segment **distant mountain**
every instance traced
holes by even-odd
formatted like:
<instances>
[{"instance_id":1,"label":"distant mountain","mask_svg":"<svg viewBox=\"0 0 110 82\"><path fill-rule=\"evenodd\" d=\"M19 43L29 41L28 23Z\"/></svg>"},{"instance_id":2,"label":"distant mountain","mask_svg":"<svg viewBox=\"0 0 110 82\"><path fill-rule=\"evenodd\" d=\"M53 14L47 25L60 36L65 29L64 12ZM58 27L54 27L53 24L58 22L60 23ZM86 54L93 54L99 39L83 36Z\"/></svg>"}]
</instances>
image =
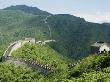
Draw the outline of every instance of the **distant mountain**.
<instances>
[{"instance_id":1,"label":"distant mountain","mask_svg":"<svg viewBox=\"0 0 110 82\"><path fill-rule=\"evenodd\" d=\"M103 23L105 25L110 26L110 23L105 23L107 22Z\"/></svg>"},{"instance_id":2,"label":"distant mountain","mask_svg":"<svg viewBox=\"0 0 110 82\"><path fill-rule=\"evenodd\" d=\"M11 9L11 7L5 8L5 9L0 11L0 45L7 44L13 41L21 39L25 37L34 37L37 39L35 40L40 40L55 39L57 43L53 43L49 44L51 47L64 56L69 58L76 59L84 57L88 55L90 51L90 45L95 42L97 41L101 41L110 42L110 29L108 25L88 22L87 22L82 18L67 14L62 14L52 15L48 14L44 15L45 13L45 12L41 14L39 12L37 15L33 14L34 13L29 14L30 10L27 9L27 13L22 10L23 11L18 11L19 9L15 7L20 7L25 10L24 7L25 6L13 6L14 9ZM26 8L32 8L26 6ZM50 30L51 32L51 38L50 35ZM41 16L38 16L39 15Z\"/></svg>"},{"instance_id":3,"label":"distant mountain","mask_svg":"<svg viewBox=\"0 0 110 82\"><path fill-rule=\"evenodd\" d=\"M18 6L13 6L0 10L0 59L6 49L10 43L26 38L35 38L37 42L38 41L43 41L47 40L52 39L56 40L56 42L48 43L46 45L32 44L27 44L18 49L12 53L13 58L18 60L19 58L22 59L29 60L29 64L35 66L37 69L35 62L41 67L44 69L46 67L50 67L51 69L49 73L49 75L42 75L39 71L31 70L31 68L24 68L23 66L17 66L10 63L15 63L14 61L9 61L1 62L0 67L0 81L5 82L11 82L9 81L18 82L25 81L32 82L83 82L92 82L110 82L110 55L109 53L105 54L90 54L91 47L90 49L91 44L92 44L97 41L103 41L109 43L110 43L110 23L105 23L101 24L89 22L86 21L82 18L67 14L63 14L51 15L50 13L46 12L34 7L30 7L23 5L16 5ZM89 57L82 59L81 58L87 56L90 55ZM75 60L79 60L80 59L81 59L80 61L76 62ZM20 63L16 61L16 63L20 64Z\"/></svg>"},{"instance_id":4,"label":"distant mountain","mask_svg":"<svg viewBox=\"0 0 110 82\"><path fill-rule=\"evenodd\" d=\"M91 44L92 44L97 41L101 41L110 42L110 28L107 26L103 24L102 24L87 22L82 18L76 17L71 15L63 14L58 14L60 15L55 15L48 19L48 21L52 29L53 33L58 34L56 35L58 36L54 35L54 39L55 39L59 42L55 44L53 44L53 48L55 49L64 55L64 54L69 57L77 59L78 58L80 58L86 56L90 53L90 48Z\"/></svg>"},{"instance_id":5,"label":"distant mountain","mask_svg":"<svg viewBox=\"0 0 110 82\"><path fill-rule=\"evenodd\" d=\"M24 13L28 13L36 15L49 15L51 14L45 11L43 11L35 7L29 7L25 5L17 5L15 6L11 6L4 9L5 10L20 10L26 12Z\"/></svg>"}]
</instances>

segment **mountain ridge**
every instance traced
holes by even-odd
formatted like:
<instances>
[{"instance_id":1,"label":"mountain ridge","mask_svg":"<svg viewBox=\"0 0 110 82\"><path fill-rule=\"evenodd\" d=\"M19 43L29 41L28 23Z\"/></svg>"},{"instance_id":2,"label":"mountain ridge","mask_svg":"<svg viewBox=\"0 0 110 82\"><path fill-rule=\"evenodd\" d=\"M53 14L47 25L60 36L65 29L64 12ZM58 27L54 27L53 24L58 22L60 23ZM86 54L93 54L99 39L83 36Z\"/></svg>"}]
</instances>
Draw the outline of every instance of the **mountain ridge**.
<instances>
[{"instance_id":1,"label":"mountain ridge","mask_svg":"<svg viewBox=\"0 0 110 82\"><path fill-rule=\"evenodd\" d=\"M82 18L71 15L65 14L49 15L43 15L46 13L39 15L39 13L35 14L34 12L24 12L24 10L20 10L15 8L14 10L0 10L0 55L2 55L5 50L6 47L12 42L26 38L31 38L29 37L35 38L34 41L36 40L36 44L33 44L27 43L13 52L11 56L13 57L15 62L11 61L1 62L0 67L0 81L5 82L12 82L10 81L17 82L83 82L109 82L110 80L110 53L100 54L90 54L91 49L90 47L94 42L99 41L110 42L110 28L109 23L100 24L96 23L88 22L86 21ZM44 75L39 72L37 67L41 67L39 69L45 68L50 70L48 74ZM51 38L55 40L55 42L48 43L44 45L44 44L41 43L46 41L44 40L50 40ZM27 67L21 66L16 66L21 63L19 62L24 63L23 62L28 65ZM12 46L5 51L11 51L9 52L13 51L12 47L14 48L12 43ZM33 71L30 67L37 68L36 72L34 68ZM20 42L21 46L23 42ZM26 42L31 42L30 40ZM50 39L50 35L51 33L51 37Z\"/></svg>"},{"instance_id":2,"label":"mountain ridge","mask_svg":"<svg viewBox=\"0 0 110 82\"><path fill-rule=\"evenodd\" d=\"M50 15L52 14L45 11L43 11L36 7L31 7L24 5L15 5L17 6L12 6L2 9L5 10L20 10L25 12L26 13L37 15Z\"/></svg>"},{"instance_id":3,"label":"mountain ridge","mask_svg":"<svg viewBox=\"0 0 110 82\"><path fill-rule=\"evenodd\" d=\"M102 41L109 42L110 40L110 31L109 27L103 24L93 23L85 21L83 18L77 17L72 15L64 14L51 15L51 16L47 18L47 15L37 15L28 13L21 11L20 10L18 14L18 11L15 6L15 10L2 10L0 13L0 23L1 35L0 44L7 44L11 42L12 41L18 40L27 37L33 37L37 39L35 40L45 40L50 39L50 29L51 31L52 39L56 39L56 43L49 43L50 46L54 49L60 53L64 56L74 59L78 59L87 56L90 52L90 45L95 42L100 40ZM46 24L45 22L44 20L46 20ZM12 38L9 38L10 37Z\"/></svg>"}]
</instances>

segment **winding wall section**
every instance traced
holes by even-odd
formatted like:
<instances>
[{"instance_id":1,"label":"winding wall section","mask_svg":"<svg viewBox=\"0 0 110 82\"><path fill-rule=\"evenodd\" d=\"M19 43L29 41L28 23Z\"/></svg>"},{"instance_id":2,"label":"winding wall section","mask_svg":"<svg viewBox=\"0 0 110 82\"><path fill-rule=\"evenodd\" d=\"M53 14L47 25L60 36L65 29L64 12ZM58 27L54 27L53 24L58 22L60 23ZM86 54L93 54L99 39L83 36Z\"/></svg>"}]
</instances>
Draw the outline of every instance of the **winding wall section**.
<instances>
[{"instance_id":1,"label":"winding wall section","mask_svg":"<svg viewBox=\"0 0 110 82\"><path fill-rule=\"evenodd\" d=\"M39 70L41 72L45 74L47 74L53 69L48 65L43 65L33 60L27 59L29 60L18 59L14 59L11 54L12 54L13 51L23 46L24 44L29 42L30 43L35 43L34 39L30 40L29 39L27 40L20 40L15 42L11 44L10 45L6 50L3 55L3 61L8 61L8 60L12 62L10 63L13 63L17 65L19 64L20 65L26 64L29 68L30 67L35 70Z\"/></svg>"}]
</instances>

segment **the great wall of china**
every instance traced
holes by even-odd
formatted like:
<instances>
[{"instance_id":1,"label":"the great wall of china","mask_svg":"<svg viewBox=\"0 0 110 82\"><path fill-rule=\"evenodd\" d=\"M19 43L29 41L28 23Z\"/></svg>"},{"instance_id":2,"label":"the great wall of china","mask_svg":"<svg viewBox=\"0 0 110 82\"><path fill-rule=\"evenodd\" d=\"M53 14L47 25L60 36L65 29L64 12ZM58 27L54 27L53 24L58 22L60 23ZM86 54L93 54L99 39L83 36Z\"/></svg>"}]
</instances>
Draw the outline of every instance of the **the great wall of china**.
<instances>
[{"instance_id":1,"label":"the great wall of china","mask_svg":"<svg viewBox=\"0 0 110 82\"><path fill-rule=\"evenodd\" d=\"M30 59L26 60L22 59L14 59L11 54L13 54L11 53L24 45L24 44L29 43L33 43L33 44L37 43L38 45L38 43L42 45L44 45L49 42L55 42L55 40L51 40L41 41L37 41L36 43L35 39L31 38L27 38L24 40L20 40L10 44L9 46L4 53L2 59L4 61L11 61L11 63L13 63L17 65L18 65L18 62L20 66L21 65L25 64L27 66L32 68L33 69L39 70L39 71L44 73L47 74L50 72L48 71L53 71L53 68L52 67L48 65L44 65L40 63L37 61L32 60Z\"/></svg>"}]
</instances>

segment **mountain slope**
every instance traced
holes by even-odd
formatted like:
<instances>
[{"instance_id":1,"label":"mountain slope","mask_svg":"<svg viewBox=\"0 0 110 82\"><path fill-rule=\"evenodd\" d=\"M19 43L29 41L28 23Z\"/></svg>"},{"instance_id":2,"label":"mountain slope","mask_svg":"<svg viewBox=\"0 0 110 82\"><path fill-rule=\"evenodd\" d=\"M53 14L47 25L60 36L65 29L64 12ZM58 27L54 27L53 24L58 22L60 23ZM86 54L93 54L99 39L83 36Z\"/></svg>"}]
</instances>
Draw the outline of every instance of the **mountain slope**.
<instances>
[{"instance_id":1,"label":"mountain slope","mask_svg":"<svg viewBox=\"0 0 110 82\"><path fill-rule=\"evenodd\" d=\"M68 57L76 58L79 57L83 57L88 53L90 52L90 45L95 42L100 40L102 41L109 42L110 40L109 31L110 31L109 27L106 26L106 25L94 23L90 23L85 21L84 19L70 15L65 15L59 14L61 15L55 15L50 17L48 20L49 23L51 28L52 28L53 38L57 40L58 42L52 47L54 48L58 51L61 52L61 53L66 55L67 53ZM54 34L58 34L59 35L54 35Z\"/></svg>"},{"instance_id":2,"label":"mountain slope","mask_svg":"<svg viewBox=\"0 0 110 82\"><path fill-rule=\"evenodd\" d=\"M8 62L3 62L5 63L0 63L0 75L1 73L0 78L1 78L0 81L3 82L12 82L10 81L15 82L35 82L33 81L37 82L41 82L39 81L44 78L44 76L40 74L36 71L33 71L32 69L21 66L15 66L15 65ZM46 80L45 78L44 80Z\"/></svg>"},{"instance_id":3,"label":"mountain slope","mask_svg":"<svg viewBox=\"0 0 110 82\"><path fill-rule=\"evenodd\" d=\"M24 46L17 50L13 52L12 56L16 59L16 58L18 59L20 58L28 60L31 59L29 60L33 60L37 62L38 62L43 65L47 65L51 67L52 69L53 67L53 73L50 74L54 75L53 77L61 78L59 77L64 78L66 78L69 73L68 70L68 64L67 60L63 58L60 54L51 48L47 45L35 44L37 45L33 44L25 44Z\"/></svg>"},{"instance_id":4,"label":"mountain slope","mask_svg":"<svg viewBox=\"0 0 110 82\"><path fill-rule=\"evenodd\" d=\"M13 53L14 58L17 59L22 59L27 60L29 59L34 60L38 62L42 65L48 65L55 69L47 76L46 77L37 72L35 72L29 68L26 68L13 65L8 62L4 63L6 62L0 64L0 72L1 76L0 77L2 82L6 81L10 82L11 81L15 81L19 82L23 81L28 82L32 81L43 82L83 82L91 82L89 81L98 82L109 82L110 80L110 54L102 54L98 55L96 54L83 59L75 64L71 64L71 60L70 62L66 61L69 59L66 59L67 57L73 60L76 59L76 60L89 55L90 51L90 45L95 42L98 41L104 41L109 43L110 41L110 28L109 24L102 24L92 23L88 22L81 18L66 14L50 15L40 15L39 17L39 13L35 15L34 13L24 12L24 10L20 10L15 8L14 10L0 10L0 43L1 47L0 49L0 53L2 56L4 49L5 51L4 46L6 47L9 43L14 41L17 40L22 39L26 37L32 37L36 38L37 41L41 40L43 41L47 39L54 39L57 41L54 43L49 43L45 45L35 44L37 45L31 44L27 44L20 48L14 52ZM50 37L50 32L51 30L52 37Z\"/></svg>"},{"instance_id":5,"label":"mountain slope","mask_svg":"<svg viewBox=\"0 0 110 82\"><path fill-rule=\"evenodd\" d=\"M83 59L77 64L75 66L72 70L72 75L71 73L72 78L70 78L74 81L78 81L78 82L82 81L86 81L89 82L87 81L97 82L104 81L102 82L107 82L108 81L109 82L110 80L110 54L103 54L97 55L99 54L95 54L93 55L92 55L88 57Z\"/></svg>"},{"instance_id":6,"label":"mountain slope","mask_svg":"<svg viewBox=\"0 0 110 82\"><path fill-rule=\"evenodd\" d=\"M42 39L49 38L48 36L49 32L47 27L44 23L44 19L47 17L43 16L40 16L32 15L25 13L21 11L4 10L3 10L0 10L0 34L1 32L0 38L1 36L0 41L1 39L0 44L3 45L1 44L6 44L12 41L20 39L24 37L35 37L35 34L38 40Z\"/></svg>"},{"instance_id":7,"label":"mountain slope","mask_svg":"<svg viewBox=\"0 0 110 82\"><path fill-rule=\"evenodd\" d=\"M50 15L45 15L39 16L39 14L37 15L26 13L22 11L18 11L16 7L17 6L13 6L14 10L1 10L0 15L0 33L1 31L0 40L0 44L4 45L16 40L21 39L25 37L35 37L38 42L38 40L55 39L56 41L56 43L49 43L50 46L57 51L63 55L63 56L74 59L78 59L87 56L89 52L90 54L90 45L95 42L100 40L102 41L109 42L110 40L110 31L109 26L102 24L93 23L87 22L83 19L75 16L66 14ZM51 38L50 36L50 30L51 32L52 36ZM23 6L18 6L21 7ZM29 8L31 8L30 6Z\"/></svg>"},{"instance_id":8,"label":"mountain slope","mask_svg":"<svg viewBox=\"0 0 110 82\"><path fill-rule=\"evenodd\" d=\"M43 11L35 7L29 7L25 5L17 5L15 6L11 6L4 9L5 10L20 10L25 12L26 13L37 15L51 15L51 14L45 11Z\"/></svg>"}]
</instances>

